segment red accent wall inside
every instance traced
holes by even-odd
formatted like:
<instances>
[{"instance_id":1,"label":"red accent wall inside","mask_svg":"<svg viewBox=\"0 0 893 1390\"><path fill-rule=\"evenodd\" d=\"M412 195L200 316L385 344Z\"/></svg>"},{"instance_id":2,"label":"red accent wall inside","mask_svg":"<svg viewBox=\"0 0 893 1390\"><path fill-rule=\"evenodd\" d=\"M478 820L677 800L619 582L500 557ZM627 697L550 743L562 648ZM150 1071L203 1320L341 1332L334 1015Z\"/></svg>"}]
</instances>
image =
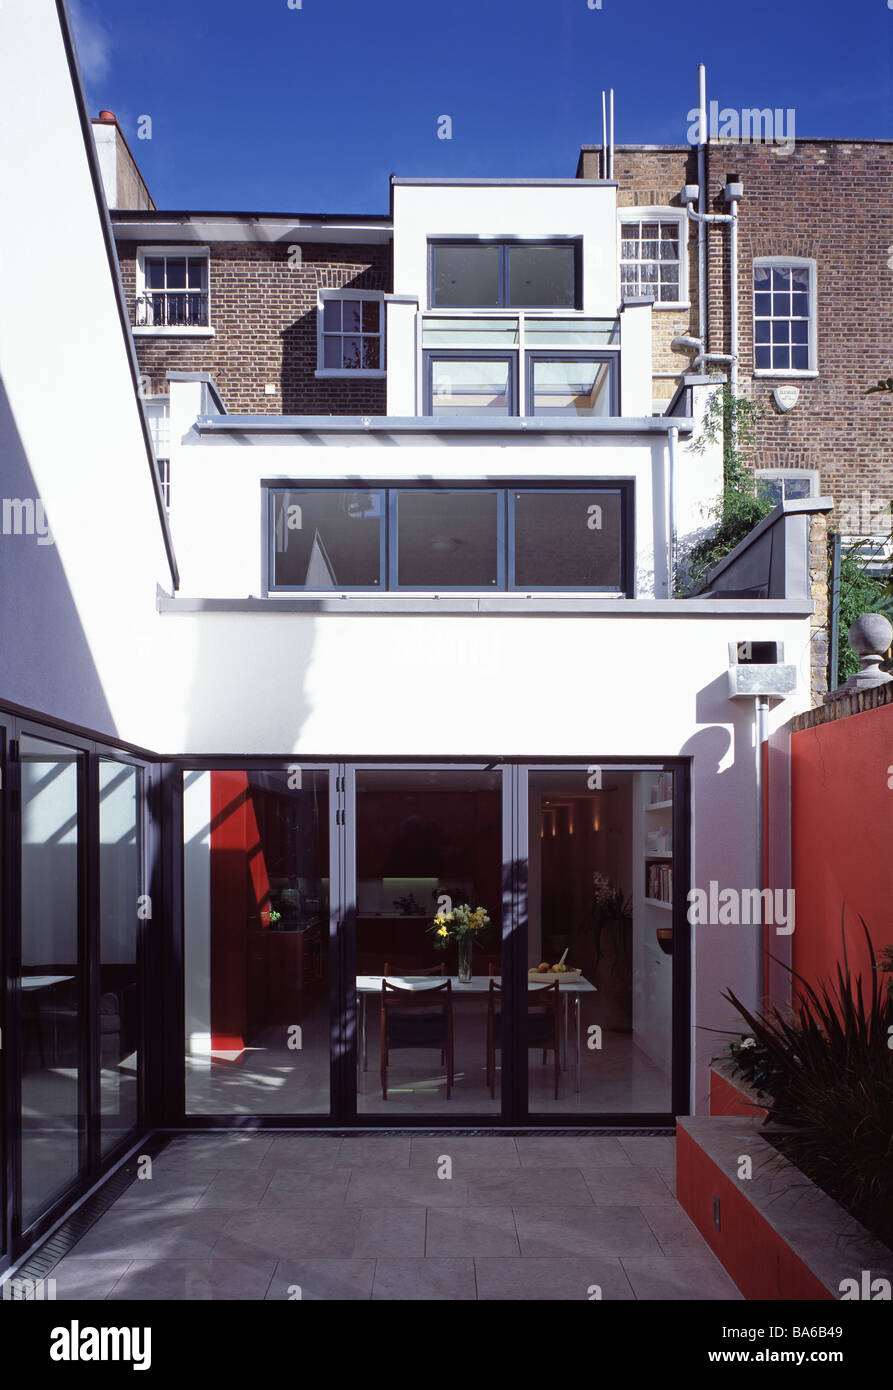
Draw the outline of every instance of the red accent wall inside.
<instances>
[{"instance_id":1,"label":"red accent wall inside","mask_svg":"<svg viewBox=\"0 0 893 1390\"><path fill-rule=\"evenodd\" d=\"M248 986L248 922L269 904L269 882L247 774L241 771L213 771L211 775L210 888L211 917L211 1051L237 1051L245 1046L247 1038Z\"/></svg>"},{"instance_id":2,"label":"red accent wall inside","mask_svg":"<svg viewBox=\"0 0 893 1390\"><path fill-rule=\"evenodd\" d=\"M847 915L847 949L852 972L863 974L863 992L870 990L869 960L858 915L865 919L876 953L893 942L893 914L890 909L893 844L893 706L887 705L791 735L792 882L795 889L796 924L792 939L793 968L813 984L820 979L833 979L837 961L842 960L841 911L845 899Z\"/></svg>"}]
</instances>

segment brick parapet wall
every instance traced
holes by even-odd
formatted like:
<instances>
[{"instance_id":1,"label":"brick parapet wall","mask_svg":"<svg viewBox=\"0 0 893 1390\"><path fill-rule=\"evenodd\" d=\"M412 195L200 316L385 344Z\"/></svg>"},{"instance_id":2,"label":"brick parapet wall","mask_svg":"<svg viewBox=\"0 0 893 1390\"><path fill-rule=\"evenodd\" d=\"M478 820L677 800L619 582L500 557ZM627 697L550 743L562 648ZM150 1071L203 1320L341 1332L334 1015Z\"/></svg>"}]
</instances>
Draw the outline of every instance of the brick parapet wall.
<instances>
[{"instance_id":1,"label":"brick parapet wall","mask_svg":"<svg viewBox=\"0 0 893 1390\"><path fill-rule=\"evenodd\" d=\"M810 518L809 543L809 569L810 593L815 605L810 628L810 681L813 706L821 705L828 689L828 528L826 516L821 513L813 513Z\"/></svg>"},{"instance_id":2,"label":"brick parapet wall","mask_svg":"<svg viewBox=\"0 0 893 1390\"><path fill-rule=\"evenodd\" d=\"M848 695L842 696L796 716L791 720L791 731L795 733L881 707L893 703L893 681Z\"/></svg>"},{"instance_id":3,"label":"brick parapet wall","mask_svg":"<svg viewBox=\"0 0 893 1390\"><path fill-rule=\"evenodd\" d=\"M287 244L214 243L211 247L209 274L211 337L135 336L140 371L149 377L153 393L165 392L168 370L210 373L230 413L285 414L386 414L386 384L384 380L317 379L317 293L321 289L391 290L392 282L390 246L301 244L302 265L291 268ZM118 254L131 322L135 322L136 242L118 242ZM276 387L273 395L265 392L267 384Z\"/></svg>"}]
</instances>

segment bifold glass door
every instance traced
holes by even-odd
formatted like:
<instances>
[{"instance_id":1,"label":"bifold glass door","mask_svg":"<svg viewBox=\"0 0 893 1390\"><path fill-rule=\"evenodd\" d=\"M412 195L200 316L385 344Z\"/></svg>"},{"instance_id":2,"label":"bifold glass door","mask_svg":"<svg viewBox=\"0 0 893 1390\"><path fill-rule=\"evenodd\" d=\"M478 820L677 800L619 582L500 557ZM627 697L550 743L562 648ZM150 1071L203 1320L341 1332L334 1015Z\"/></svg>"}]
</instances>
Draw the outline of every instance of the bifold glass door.
<instances>
[{"instance_id":1,"label":"bifold glass door","mask_svg":"<svg viewBox=\"0 0 893 1390\"><path fill-rule=\"evenodd\" d=\"M333 1065L330 943L333 932L330 814L333 773L329 767L294 766L284 769L199 770L183 772L185 1024L185 1086L187 1115L328 1115L332 1108L330 1077Z\"/></svg>"},{"instance_id":2,"label":"bifold glass door","mask_svg":"<svg viewBox=\"0 0 893 1390\"><path fill-rule=\"evenodd\" d=\"M674 961L674 774L665 769L582 765L526 769L528 836L528 966L531 982L558 980L558 1011L554 1032L531 1010L529 1049L528 1098L530 1113L577 1115L658 1115L672 1112ZM538 1039L559 1048L566 1060L566 1070L550 1068L548 1046L538 1054Z\"/></svg>"},{"instance_id":3,"label":"bifold glass door","mask_svg":"<svg viewBox=\"0 0 893 1390\"><path fill-rule=\"evenodd\" d=\"M146 767L79 740L76 747L28 725L10 745L16 751L5 764L7 790L17 778L19 796L3 810L9 851L4 953L9 964L3 1051L13 1132L9 1136L7 1209L16 1250L26 1243L74 1188L97 1177L103 1161L124 1148L143 1120L146 937L152 916L146 878L144 816Z\"/></svg>"},{"instance_id":4,"label":"bifold glass door","mask_svg":"<svg viewBox=\"0 0 893 1390\"><path fill-rule=\"evenodd\" d=\"M186 1116L328 1118L341 1123L503 1122L660 1119L674 1110L674 1056L683 977L677 971L681 943L674 941L674 879L681 819L677 774L661 766L431 763L305 764L183 771L185 1080Z\"/></svg>"},{"instance_id":5,"label":"bifold glass door","mask_svg":"<svg viewBox=\"0 0 893 1390\"><path fill-rule=\"evenodd\" d=\"M355 825L355 877L347 896L356 908L347 920L355 934L355 979L346 981L357 1023L357 1110L361 1116L479 1114L498 1116L501 1110L503 882L503 773L497 769L434 767L357 767L348 781L354 792L347 819Z\"/></svg>"},{"instance_id":6,"label":"bifold glass door","mask_svg":"<svg viewBox=\"0 0 893 1390\"><path fill-rule=\"evenodd\" d=\"M86 1080L83 1069L84 1003L84 968L82 923L83 805L84 754L75 749L25 736L20 740L21 786L21 1076L20 1222L25 1230L80 1176L86 1157Z\"/></svg>"}]
</instances>

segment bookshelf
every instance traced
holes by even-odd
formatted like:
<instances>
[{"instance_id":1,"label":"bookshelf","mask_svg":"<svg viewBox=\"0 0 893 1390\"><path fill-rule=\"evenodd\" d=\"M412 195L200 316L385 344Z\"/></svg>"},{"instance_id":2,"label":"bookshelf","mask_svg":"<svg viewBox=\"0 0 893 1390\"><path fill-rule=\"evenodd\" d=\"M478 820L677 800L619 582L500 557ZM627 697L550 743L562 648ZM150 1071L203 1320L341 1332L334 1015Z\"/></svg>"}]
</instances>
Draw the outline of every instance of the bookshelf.
<instances>
[{"instance_id":1,"label":"bookshelf","mask_svg":"<svg viewBox=\"0 0 893 1390\"><path fill-rule=\"evenodd\" d=\"M633 804L634 826L634 921L633 944L634 979L633 996L633 1024L636 1042L656 1066L669 1073L672 1030L672 956L664 952L657 934L672 925L673 899L673 777L671 773L645 770L637 774Z\"/></svg>"}]
</instances>

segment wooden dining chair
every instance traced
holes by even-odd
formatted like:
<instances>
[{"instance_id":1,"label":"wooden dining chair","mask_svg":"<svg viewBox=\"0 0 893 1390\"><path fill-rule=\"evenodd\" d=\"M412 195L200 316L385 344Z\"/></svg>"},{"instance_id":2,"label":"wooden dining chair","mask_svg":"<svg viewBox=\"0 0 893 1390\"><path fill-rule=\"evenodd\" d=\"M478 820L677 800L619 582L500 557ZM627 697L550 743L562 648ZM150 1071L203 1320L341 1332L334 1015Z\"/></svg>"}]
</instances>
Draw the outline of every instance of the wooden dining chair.
<instances>
[{"instance_id":1,"label":"wooden dining chair","mask_svg":"<svg viewBox=\"0 0 893 1390\"><path fill-rule=\"evenodd\" d=\"M544 1065L550 1049L554 1056L554 1098L558 1100L560 1072L560 1034L561 1004L558 981L529 991L536 997L528 997L527 1016L527 1045L529 1049L542 1048ZM491 1098L495 1098L495 1059L497 1046L501 1046L501 986L492 977L489 982L488 1004L487 1055L487 1078L490 1088Z\"/></svg>"},{"instance_id":2,"label":"wooden dining chair","mask_svg":"<svg viewBox=\"0 0 893 1390\"><path fill-rule=\"evenodd\" d=\"M394 970L389 962L385 962L383 966L382 975L386 977L392 974L403 974L421 977L445 976L446 972L445 960L438 965L426 968L421 968L409 970L402 967ZM445 1061L445 1050L441 1050L440 1062L443 1067ZM434 1010L431 1016L439 1016L439 1010ZM420 1010L418 1018L425 1017L424 1011Z\"/></svg>"},{"instance_id":3,"label":"wooden dining chair","mask_svg":"<svg viewBox=\"0 0 893 1390\"><path fill-rule=\"evenodd\" d=\"M446 978L440 984L418 990L395 984L383 977L381 999L381 1065L382 1099L387 1100L387 1080L390 1051L400 1049L438 1049L446 1066L446 1098L451 1100L454 1068L453 1042L452 981ZM432 1008L432 996L436 997Z\"/></svg>"}]
</instances>

